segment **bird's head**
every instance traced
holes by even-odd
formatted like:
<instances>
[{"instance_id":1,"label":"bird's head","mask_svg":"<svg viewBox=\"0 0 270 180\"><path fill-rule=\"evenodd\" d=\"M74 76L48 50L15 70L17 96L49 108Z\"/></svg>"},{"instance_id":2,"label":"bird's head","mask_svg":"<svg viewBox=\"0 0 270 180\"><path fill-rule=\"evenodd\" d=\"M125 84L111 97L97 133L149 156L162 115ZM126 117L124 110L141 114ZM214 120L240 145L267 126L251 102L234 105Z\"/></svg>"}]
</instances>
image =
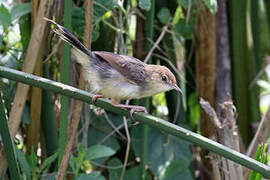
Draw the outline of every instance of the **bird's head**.
<instances>
[{"instance_id":1,"label":"bird's head","mask_svg":"<svg viewBox=\"0 0 270 180\"><path fill-rule=\"evenodd\" d=\"M176 79L174 75L167 67L158 65L148 65L147 67L147 71L149 79L149 84L152 89L152 91L155 91L156 93L168 91L174 89L182 94L182 91L177 85Z\"/></svg>"}]
</instances>

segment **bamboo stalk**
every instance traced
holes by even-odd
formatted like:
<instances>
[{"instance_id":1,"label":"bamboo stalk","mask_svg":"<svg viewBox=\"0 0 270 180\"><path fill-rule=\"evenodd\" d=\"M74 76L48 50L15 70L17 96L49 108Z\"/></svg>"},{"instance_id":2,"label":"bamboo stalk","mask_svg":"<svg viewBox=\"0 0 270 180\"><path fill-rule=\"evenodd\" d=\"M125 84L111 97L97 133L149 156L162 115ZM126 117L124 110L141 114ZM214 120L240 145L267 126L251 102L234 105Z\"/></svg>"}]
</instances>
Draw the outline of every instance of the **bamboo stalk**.
<instances>
[{"instance_id":1,"label":"bamboo stalk","mask_svg":"<svg viewBox=\"0 0 270 180\"><path fill-rule=\"evenodd\" d=\"M141 127L142 134L141 153L141 157L140 170L141 178L142 180L146 179L146 165L147 161L148 143L148 125L144 124ZM146 50L149 51L151 50L151 44L148 39L152 40L154 35L154 27L155 9L155 0L151 0L151 8L149 12L147 13L146 28ZM144 103L146 107L147 110L150 111L151 99L152 98L146 98ZM149 61L147 63L151 64L152 60L153 59L149 56L150 57L146 57L145 61Z\"/></svg>"},{"instance_id":2,"label":"bamboo stalk","mask_svg":"<svg viewBox=\"0 0 270 180\"><path fill-rule=\"evenodd\" d=\"M70 155L74 141L79 123L80 119L80 116L82 108L83 103L84 102L76 100L75 103L74 107L74 111L72 115L70 124L69 128L69 132L68 134L69 138L66 145L63 158L61 162L57 177L57 179L61 180L64 179L64 175L66 174L66 170L68 166L69 158L70 160ZM87 0L86 2L85 23L84 43L86 47L90 48L91 42L92 19L93 9L93 1L91 0ZM85 80L83 76L83 71L81 68L80 73L80 77L79 81L78 88L83 89L84 89L85 85Z\"/></svg>"},{"instance_id":3,"label":"bamboo stalk","mask_svg":"<svg viewBox=\"0 0 270 180\"><path fill-rule=\"evenodd\" d=\"M252 0L248 2L247 19L247 34L248 54L249 82L252 81L260 70L262 66L262 59L260 56L260 33L260 28L259 7L259 1L253 0ZM259 96L260 95L259 91L259 87L255 85L251 88L249 90L249 122L258 122L260 118Z\"/></svg>"},{"instance_id":4,"label":"bamboo stalk","mask_svg":"<svg viewBox=\"0 0 270 180\"><path fill-rule=\"evenodd\" d=\"M268 32L270 32L270 1L268 0L264 0L265 7L266 11L266 15L268 26Z\"/></svg>"},{"instance_id":5,"label":"bamboo stalk","mask_svg":"<svg viewBox=\"0 0 270 180\"><path fill-rule=\"evenodd\" d=\"M185 140L200 146L222 156L246 167L256 171L260 173L267 178L270 178L270 167L247 156L241 153L227 147L214 141L181 127L171 123L159 118L147 114L139 113L134 113L133 116L135 120L146 124L157 129ZM67 96L87 103L91 103L94 95L90 93L64 84L30 74L22 72L5 67L0 66L0 77L6 78L30 85L37 87ZM95 105L114 113L118 114L123 116L130 117L130 111L122 109L114 106L105 99L97 99Z\"/></svg>"},{"instance_id":6,"label":"bamboo stalk","mask_svg":"<svg viewBox=\"0 0 270 180\"><path fill-rule=\"evenodd\" d=\"M59 150L58 163L59 169L63 157L67 141L68 121L68 117L69 101L68 97L61 97L61 106L60 117L59 138ZM69 82L70 66L70 59L71 55L70 46L68 43L64 42L63 53L61 71L62 69L61 76L61 81L66 84L70 83ZM71 29L71 15L72 1L68 0L65 0L64 6L64 25L67 29Z\"/></svg>"},{"instance_id":7,"label":"bamboo stalk","mask_svg":"<svg viewBox=\"0 0 270 180\"><path fill-rule=\"evenodd\" d=\"M58 128L56 123L56 119L54 111L54 105L51 92L47 91L43 91L42 96L42 119L41 124L42 122L42 128L45 139L46 148L46 152L48 156L49 156L53 155L56 151L58 147L58 132L57 134ZM44 77L49 78L49 71L48 64L44 64Z\"/></svg>"},{"instance_id":8,"label":"bamboo stalk","mask_svg":"<svg viewBox=\"0 0 270 180\"><path fill-rule=\"evenodd\" d=\"M233 72L233 77L232 75L233 83L234 101L236 105L239 115L237 120L238 122L238 127L242 137L244 144L247 144L249 139L248 121L249 117L249 104L248 73L248 63L247 58L248 60L247 53L247 33L246 29L247 25L246 20L246 16L247 0L241 0L237 1L233 0L229 0L229 11L230 11L229 15L231 38L231 48Z\"/></svg>"}]
</instances>

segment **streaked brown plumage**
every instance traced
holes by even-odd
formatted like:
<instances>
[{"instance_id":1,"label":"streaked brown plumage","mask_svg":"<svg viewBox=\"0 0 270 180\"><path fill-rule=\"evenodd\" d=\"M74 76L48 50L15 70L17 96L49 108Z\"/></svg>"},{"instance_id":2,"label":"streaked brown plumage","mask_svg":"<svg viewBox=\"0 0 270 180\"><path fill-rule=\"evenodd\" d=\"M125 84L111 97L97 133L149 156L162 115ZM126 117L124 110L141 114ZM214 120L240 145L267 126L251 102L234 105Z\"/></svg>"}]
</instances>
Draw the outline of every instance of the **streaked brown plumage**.
<instances>
[{"instance_id":1,"label":"streaked brown plumage","mask_svg":"<svg viewBox=\"0 0 270 180\"><path fill-rule=\"evenodd\" d=\"M167 67L158 65L149 65L144 63L136 58L124 55L120 55L108 52L100 51L90 51L79 41L75 35L53 21L46 18L43 18L56 26L54 32L60 36L59 37L72 45L72 56L77 62L81 64L85 71L85 79L90 82L91 91L96 94L102 95L105 97L113 99L114 105L121 107L131 108L133 112L136 111L145 111L145 108L140 106L129 106L116 104L121 100L136 99L155 95L157 93L175 89L181 93L181 89L177 86L175 77L171 71Z\"/></svg>"}]
</instances>

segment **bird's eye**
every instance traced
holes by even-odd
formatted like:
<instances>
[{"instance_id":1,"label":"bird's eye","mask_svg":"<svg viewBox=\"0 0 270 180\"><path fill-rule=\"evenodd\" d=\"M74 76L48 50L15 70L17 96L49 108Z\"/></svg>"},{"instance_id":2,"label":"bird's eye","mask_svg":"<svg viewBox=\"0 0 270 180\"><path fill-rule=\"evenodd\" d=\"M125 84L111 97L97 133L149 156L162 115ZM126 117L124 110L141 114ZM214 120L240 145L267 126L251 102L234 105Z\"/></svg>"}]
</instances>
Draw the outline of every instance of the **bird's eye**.
<instances>
[{"instance_id":1,"label":"bird's eye","mask_svg":"<svg viewBox=\"0 0 270 180\"><path fill-rule=\"evenodd\" d=\"M161 80L166 82L167 81L167 77L164 75L163 74L161 78L163 79Z\"/></svg>"}]
</instances>

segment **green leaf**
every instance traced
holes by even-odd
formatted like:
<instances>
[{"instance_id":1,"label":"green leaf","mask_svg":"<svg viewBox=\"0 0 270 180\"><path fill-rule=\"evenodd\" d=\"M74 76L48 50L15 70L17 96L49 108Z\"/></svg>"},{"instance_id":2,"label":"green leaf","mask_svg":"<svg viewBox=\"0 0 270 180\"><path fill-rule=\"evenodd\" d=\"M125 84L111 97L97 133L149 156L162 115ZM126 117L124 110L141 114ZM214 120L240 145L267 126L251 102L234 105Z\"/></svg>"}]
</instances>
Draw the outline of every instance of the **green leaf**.
<instances>
[{"instance_id":1,"label":"green leaf","mask_svg":"<svg viewBox=\"0 0 270 180\"><path fill-rule=\"evenodd\" d=\"M192 160L192 156L190 152L189 145L186 141L181 140L169 135L164 134L157 130L149 127L148 134L148 139L147 141L148 143L147 162L153 174L159 179L166 170L173 160L181 161L186 168L189 166ZM131 135L137 141L132 141L132 148L137 156L140 156L140 145L142 140L141 135L140 128L141 127L137 126L132 128ZM177 178L180 179L182 178Z\"/></svg>"},{"instance_id":2,"label":"green leaf","mask_svg":"<svg viewBox=\"0 0 270 180\"><path fill-rule=\"evenodd\" d=\"M31 9L32 3L30 2L26 3L22 3L14 5L11 10L11 21L13 21L21 17L22 16L27 14L31 12Z\"/></svg>"},{"instance_id":3,"label":"green leaf","mask_svg":"<svg viewBox=\"0 0 270 180\"><path fill-rule=\"evenodd\" d=\"M0 50L2 48L2 44L4 37L4 36L0 34Z\"/></svg>"},{"instance_id":4,"label":"green leaf","mask_svg":"<svg viewBox=\"0 0 270 180\"><path fill-rule=\"evenodd\" d=\"M259 86L268 92L270 92L270 83L268 81L262 80L258 80L257 83L258 87Z\"/></svg>"},{"instance_id":5,"label":"green leaf","mask_svg":"<svg viewBox=\"0 0 270 180\"><path fill-rule=\"evenodd\" d=\"M56 180L57 172L52 172L54 173L48 173L40 177L40 180Z\"/></svg>"},{"instance_id":6,"label":"green leaf","mask_svg":"<svg viewBox=\"0 0 270 180\"><path fill-rule=\"evenodd\" d=\"M107 11L108 10L112 10L118 6L117 0L95 0L96 4L95 3L94 6L94 22L97 23L101 20L103 16ZM98 5L97 4L101 4L103 7L102 7ZM106 8L103 8L104 6Z\"/></svg>"},{"instance_id":7,"label":"green leaf","mask_svg":"<svg viewBox=\"0 0 270 180\"><path fill-rule=\"evenodd\" d=\"M30 107L29 103L26 103L23 109L22 120L21 118L22 122L23 127L24 127L29 124L31 123Z\"/></svg>"},{"instance_id":8,"label":"green leaf","mask_svg":"<svg viewBox=\"0 0 270 180\"><path fill-rule=\"evenodd\" d=\"M2 4L0 7L0 25L1 25L5 28L7 28L11 23L11 16L7 8Z\"/></svg>"},{"instance_id":9,"label":"green leaf","mask_svg":"<svg viewBox=\"0 0 270 180\"><path fill-rule=\"evenodd\" d=\"M114 169L115 168L110 168L108 169L109 173L109 179L112 180L119 180L121 176L121 172L122 170L121 166L123 165L121 161L119 159L115 158L111 159L108 163L108 167L109 166L113 167L120 166L120 168Z\"/></svg>"},{"instance_id":10,"label":"green leaf","mask_svg":"<svg viewBox=\"0 0 270 180\"><path fill-rule=\"evenodd\" d=\"M125 176L126 178L123 179L134 180L141 180L140 171L139 166L135 166L137 167L127 169ZM147 180L158 179L156 178L150 177L153 175L151 175L148 173L147 172L145 179L146 180Z\"/></svg>"},{"instance_id":11,"label":"green leaf","mask_svg":"<svg viewBox=\"0 0 270 180\"><path fill-rule=\"evenodd\" d=\"M96 41L98 38L100 33L99 32L99 23L101 22L103 15L107 13L108 11L112 10L117 7L117 0L96 0L94 6L94 18L93 16L94 25L92 37L92 42ZM84 32L84 28L85 24L84 20L85 14L84 16L85 10L83 6L83 8L79 7L73 6L72 11L72 31L74 31L82 38L83 38Z\"/></svg>"},{"instance_id":12,"label":"green leaf","mask_svg":"<svg viewBox=\"0 0 270 180\"><path fill-rule=\"evenodd\" d=\"M92 33L92 42L94 42L98 39L100 35L99 30L100 32L100 28L98 24L94 26Z\"/></svg>"},{"instance_id":13,"label":"green leaf","mask_svg":"<svg viewBox=\"0 0 270 180\"><path fill-rule=\"evenodd\" d=\"M93 146L104 140L104 138L108 135L94 128L90 128L88 134L88 144L89 146ZM102 144L106 146L111 148L116 151L120 149L120 146L117 140L112 136L111 136L103 143ZM103 163L107 158L106 156L105 158L97 159L94 161L98 163ZM103 126L107 129L108 127L108 123L106 128L106 126ZM98 127L100 127L99 125Z\"/></svg>"},{"instance_id":14,"label":"green leaf","mask_svg":"<svg viewBox=\"0 0 270 180\"><path fill-rule=\"evenodd\" d=\"M72 156L70 159L70 164L75 174L76 177L78 175L82 165L85 159L86 151L81 144L79 144L78 151L78 153L76 157Z\"/></svg>"},{"instance_id":15,"label":"green leaf","mask_svg":"<svg viewBox=\"0 0 270 180\"><path fill-rule=\"evenodd\" d=\"M187 168L186 164L181 161L177 160L173 160L168 167L165 172L161 179L164 180L178 179L193 180L193 178L190 172L188 166Z\"/></svg>"},{"instance_id":16,"label":"green leaf","mask_svg":"<svg viewBox=\"0 0 270 180\"><path fill-rule=\"evenodd\" d=\"M92 110L91 109L90 114L91 119L93 126L96 128L89 128L88 133L88 146L93 146L102 142L102 144L106 146L111 148L116 151L120 149L120 147L119 143L116 139L115 137L111 136L109 138L107 137L108 133L103 133L106 132L110 132L115 130L112 128L111 128L106 119L104 116L99 116ZM121 116L117 115L112 115L111 113L107 113L108 117L116 127L117 127L123 123L123 119ZM100 160L100 159L96 160L95 161L95 162L102 163Z\"/></svg>"},{"instance_id":17,"label":"green leaf","mask_svg":"<svg viewBox=\"0 0 270 180\"><path fill-rule=\"evenodd\" d=\"M184 19L184 15L182 7L179 5L178 6L175 11L172 24L174 25L178 23L180 19Z\"/></svg>"},{"instance_id":18,"label":"green leaf","mask_svg":"<svg viewBox=\"0 0 270 180\"><path fill-rule=\"evenodd\" d=\"M31 21L29 16L27 14L26 16L22 16L19 20L19 25L21 36L21 41L23 48L23 49L25 52L27 48L30 40L31 34Z\"/></svg>"},{"instance_id":19,"label":"green leaf","mask_svg":"<svg viewBox=\"0 0 270 180\"><path fill-rule=\"evenodd\" d=\"M191 6L196 3L201 1L203 0L189 0L191 1L187 0L177 0L177 3L185 8L188 8L189 7L189 3L191 3Z\"/></svg>"},{"instance_id":20,"label":"green leaf","mask_svg":"<svg viewBox=\"0 0 270 180\"><path fill-rule=\"evenodd\" d=\"M139 0L139 7L144 10L149 11L151 7L151 0Z\"/></svg>"},{"instance_id":21,"label":"green leaf","mask_svg":"<svg viewBox=\"0 0 270 180\"><path fill-rule=\"evenodd\" d=\"M191 39L193 34L193 30L195 22L195 19L190 19L189 23L187 24L185 19L180 19L176 25L174 26L174 30L186 39Z\"/></svg>"},{"instance_id":22,"label":"green leaf","mask_svg":"<svg viewBox=\"0 0 270 180\"><path fill-rule=\"evenodd\" d=\"M26 176L26 179L31 179L31 170L29 165L24 154L25 153L23 153L17 148L15 148L18 160L21 170L23 174L23 176Z\"/></svg>"},{"instance_id":23,"label":"green leaf","mask_svg":"<svg viewBox=\"0 0 270 180\"><path fill-rule=\"evenodd\" d=\"M162 8L158 13L157 15L161 23L166 24L168 24L172 18L170 12L168 8Z\"/></svg>"},{"instance_id":24,"label":"green leaf","mask_svg":"<svg viewBox=\"0 0 270 180\"><path fill-rule=\"evenodd\" d=\"M77 35L79 35L82 39L84 35L84 28L85 24L84 19L85 14L84 13L84 9L82 8L77 7L73 7L72 10L72 31L77 33Z\"/></svg>"},{"instance_id":25,"label":"green leaf","mask_svg":"<svg viewBox=\"0 0 270 180\"><path fill-rule=\"evenodd\" d=\"M119 166L119 168L115 169L109 169L109 179L112 180L119 180L121 176L122 168L121 169L122 164L120 160L116 158L114 158L110 161L109 161L108 165L114 167ZM125 174L124 179L133 180L141 180L141 178L139 166L137 166L133 168L133 167L128 168ZM149 174L147 174L147 176L145 180L148 180L153 179L149 177Z\"/></svg>"},{"instance_id":26,"label":"green leaf","mask_svg":"<svg viewBox=\"0 0 270 180\"><path fill-rule=\"evenodd\" d=\"M36 171L38 163L38 158L34 150L32 148L31 150L31 154L27 155L26 158L32 173L32 174L35 173L36 173Z\"/></svg>"},{"instance_id":27,"label":"green leaf","mask_svg":"<svg viewBox=\"0 0 270 180\"><path fill-rule=\"evenodd\" d=\"M95 171L89 174L84 174L79 176L74 179L76 180L105 180L104 176L101 175L101 172L97 171Z\"/></svg>"},{"instance_id":28,"label":"green leaf","mask_svg":"<svg viewBox=\"0 0 270 180\"><path fill-rule=\"evenodd\" d=\"M110 156L116 153L114 150L109 147L101 145L95 145L93 146L92 146L87 149L86 150L85 160L91 160L99 158L106 157Z\"/></svg>"},{"instance_id":29,"label":"green leaf","mask_svg":"<svg viewBox=\"0 0 270 180\"><path fill-rule=\"evenodd\" d=\"M198 96L196 92L192 93L191 93L188 98L188 104L190 111L189 116L190 114L190 124L192 128L193 126L193 128L197 126L199 121L200 115L200 105L198 103Z\"/></svg>"},{"instance_id":30,"label":"green leaf","mask_svg":"<svg viewBox=\"0 0 270 180\"><path fill-rule=\"evenodd\" d=\"M40 170L41 172L44 171L45 168L49 165L55 161L58 156L58 152L55 153L44 160L44 161L41 165Z\"/></svg>"},{"instance_id":31,"label":"green leaf","mask_svg":"<svg viewBox=\"0 0 270 180\"><path fill-rule=\"evenodd\" d=\"M213 14L217 12L217 1L215 0L203 0L205 4L209 9L212 14L213 12Z\"/></svg>"}]
</instances>

